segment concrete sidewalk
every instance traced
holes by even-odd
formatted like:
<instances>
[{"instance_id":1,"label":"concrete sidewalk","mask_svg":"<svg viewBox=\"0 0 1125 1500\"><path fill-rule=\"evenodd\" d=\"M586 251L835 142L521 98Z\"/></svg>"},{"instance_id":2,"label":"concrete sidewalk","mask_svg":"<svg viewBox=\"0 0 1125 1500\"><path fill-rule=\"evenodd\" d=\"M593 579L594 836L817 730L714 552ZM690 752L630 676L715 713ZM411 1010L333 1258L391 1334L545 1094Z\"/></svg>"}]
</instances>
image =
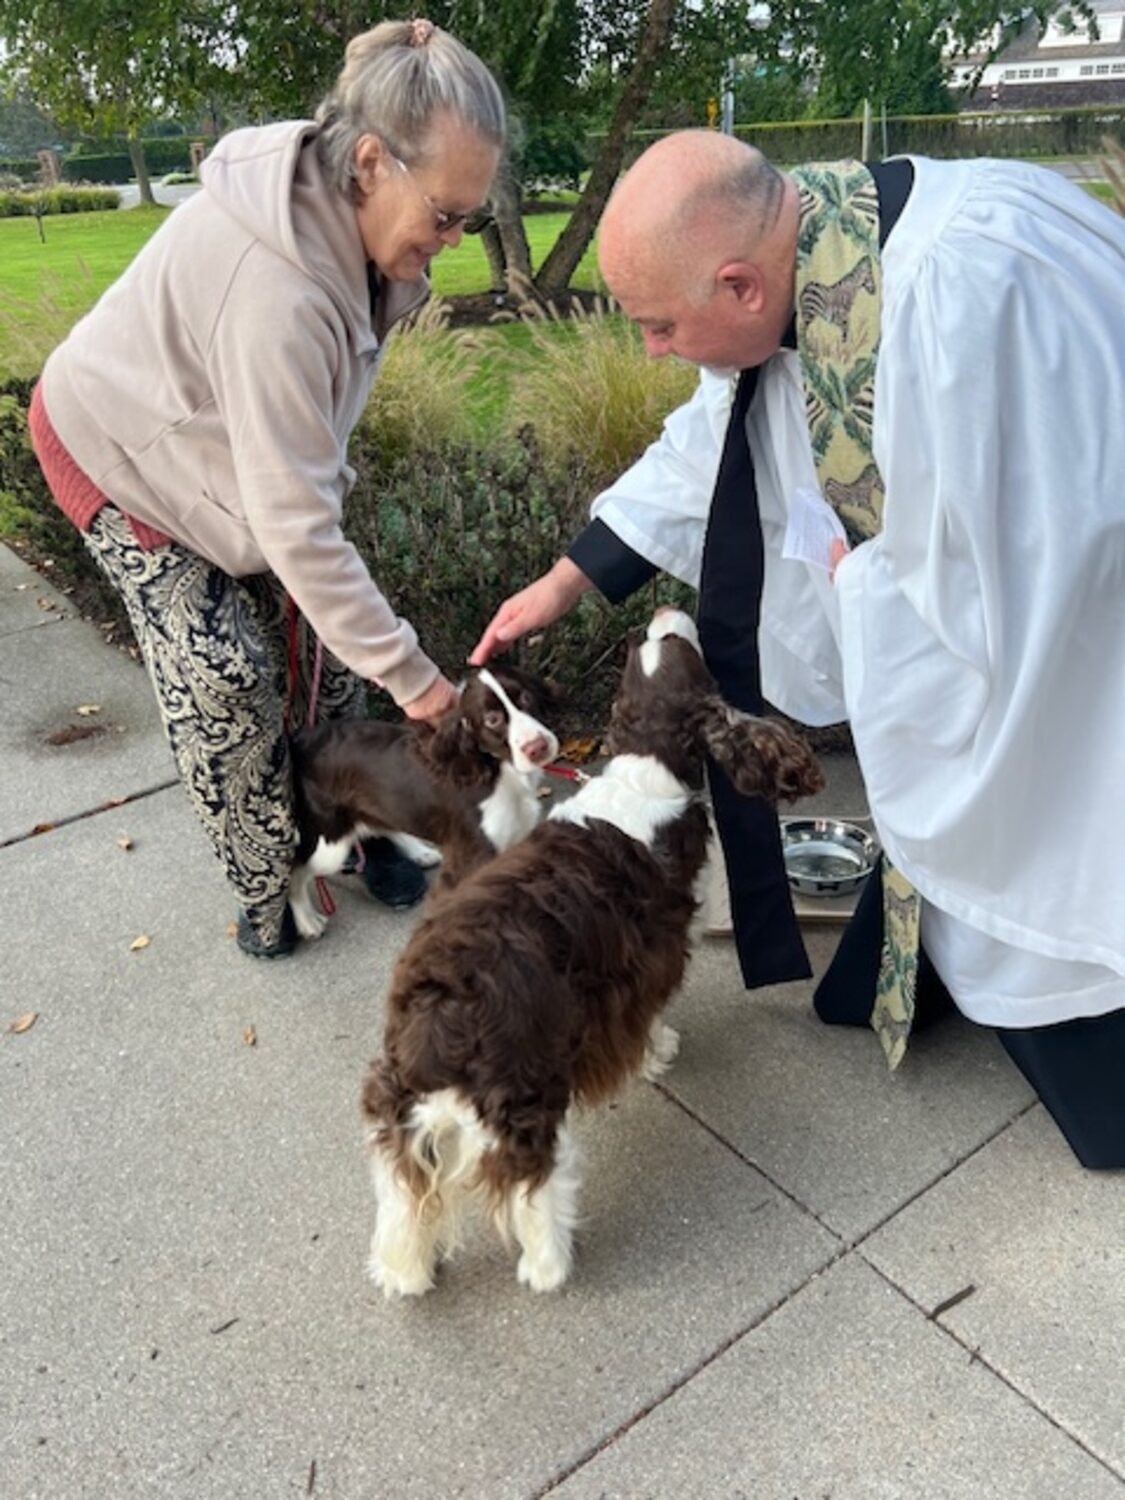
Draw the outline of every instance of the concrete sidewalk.
<instances>
[{"instance_id":1,"label":"concrete sidewalk","mask_svg":"<svg viewBox=\"0 0 1125 1500\"><path fill-rule=\"evenodd\" d=\"M361 1076L376 1048L387 973L416 917L388 915L341 882L338 915L325 939L283 965L253 964L234 948L226 886L173 776L146 678L29 569L0 548L0 908L3 912L3 1003L0 1013L0 1491L3 1500L145 1497L397 1499L401 1497L746 1497L751 1500L1109 1500L1125 1496L1125 1185L1120 1174L1084 1174L993 1037L955 1019L922 1036L893 1077L872 1035L820 1027L804 984L747 996L728 941L704 940L671 1017L684 1037L679 1060L662 1087L639 1084L615 1107L583 1121L585 1223L576 1274L561 1294L539 1298L519 1288L505 1251L478 1232L422 1302L386 1304L363 1275L372 1211L357 1111ZM855 766L834 764L829 810L854 813ZM834 929L812 928L808 944L819 972L837 939ZM106 732L51 745L70 726ZM29 1030L3 1029L36 1011Z\"/></svg>"}]
</instances>

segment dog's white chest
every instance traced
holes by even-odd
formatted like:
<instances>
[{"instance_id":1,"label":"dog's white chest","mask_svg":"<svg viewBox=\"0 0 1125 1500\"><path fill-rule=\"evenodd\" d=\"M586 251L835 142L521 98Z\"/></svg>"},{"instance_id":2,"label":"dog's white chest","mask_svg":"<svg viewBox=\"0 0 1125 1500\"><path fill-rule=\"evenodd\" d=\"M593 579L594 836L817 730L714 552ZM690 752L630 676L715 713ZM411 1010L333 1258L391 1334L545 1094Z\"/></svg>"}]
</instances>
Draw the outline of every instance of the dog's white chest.
<instances>
[{"instance_id":1,"label":"dog's white chest","mask_svg":"<svg viewBox=\"0 0 1125 1500\"><path fill-rule=\"evenodd\" d=\"M550 819L571 822L584 826L592 819L609 822L650 849L660 828L682 815L691 800L689 791L655 757L631 755L618 755L609 762L601 775L586 783L576 795L551 812Z\"/></svg>"},{"instance_id":2,"label":"dog's white chest","mask_svg":"<svg viewBox=\"0 0 1125 1500\"><path fill-rule=\"evenodd\" d=\"M529 834L539 821L539 804L534 792L525 779L506 762L501 768L495 787L481 805L481 829L497 851L503 850Z\"/></svg>"}]
</instances>

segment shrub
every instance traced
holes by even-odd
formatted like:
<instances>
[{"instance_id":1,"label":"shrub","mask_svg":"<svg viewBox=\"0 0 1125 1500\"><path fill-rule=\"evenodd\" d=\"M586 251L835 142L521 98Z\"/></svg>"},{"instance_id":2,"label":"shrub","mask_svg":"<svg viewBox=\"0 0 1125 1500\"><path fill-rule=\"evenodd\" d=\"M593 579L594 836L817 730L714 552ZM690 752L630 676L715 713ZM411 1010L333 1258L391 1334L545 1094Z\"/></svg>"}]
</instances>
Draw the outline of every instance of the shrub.
<instances>
[{"instance_id":1,"label":"shrub","mask_svg":"<svg viewBox=\"0 0 1125 1500\"><path fill-rule=\"evenodd\" d=\"M452 678L460 675L468 653L502 599L547 571L586 522L588 503L606 477L616 474L657 432L664 414L690 390L695 375L681 367L646 360L639 342L622 321L601 316L530 323L536 354L518 373L520 406L536 419L520 427L496 421L485 448L475 430L465 387L485 377L502 356L498 336L447 329L445 308L433 305L392 341L369 407L350 445L358 479L347 506L346 531L397 611L414 623L424 647ZM645 621L657 601L692 605L692 592L664 577L621 606L611 607L591 594L551 630L517 643L515 659L558 682L566 696L559 726L566 731L601 731L618 679L628 629ZM25 413L32 382L0 385L0 530L33 560L55 559L55 579L74 588L76 605L99 620L125 621L124 610L87 554L75 529L52 504L28 444ZM33 330L42 331L50 312L47 303Z\"/></svg>"},{"instance_id":2,"label":"shrub","mask_svg":"<svg viewBox=\"0 0 1125 1500\"><path fill-rule=\"evenodd\" d=\"M104 578L85 549L79 532L56 506L49 493L30 444L27 426L27 411L34 380L10 380L0 386L0 538L38 565L50 562L53 582L68 590L77 609L99 622L113 622L118 639L130 639L127 613L119 597Z\"/></svg>"},{"instance_id":3,"label":"shrub","mask_svg":"<svg viewBox=\"0 0 1125 1500\"><path fill-rule=\"evenodd\" d=\"M561 465L575 458L600 486L622 472L659 433L664 416L691 396L699 378L696 370L674 359L652 360L646 355L641 334L615 312L613 303L599 301L589 313L579 309L562 318L530 304L522 313L531 331L531 343L522 367L518 366L508 413L512 426L532 425L547 461Z\"/></svg>"},{"instance_id":4,"label":"shrub","mask_svg":"<svg viewBox=\"0 0 1125 1500\"><path fill-rule=\"evenodd\" d=\"M35 216L41 214L55 215L117 209L120 205L120 194L113 189L69 186L64 185L55 188L8 190L0 191L0 217Z\"/></svg>"},{"instance_id":5,"label":"shrub","mask_svg":"<svg viewBox=\"0 0 1125 1500\"><path fill-rule=\"evenodd\" d=\"M373 575L398 612L413 622L425 650L455 679L500 601L547 570L585 523L588 503L595 487L581 461L573 453L563 466L546 463L532 431L527 428L483 451L471 446L444 445L386 464L381 450L368 442L352 446L358 479L347 506L346 529ZM513 659L558 683L564 694L563 730L601 730L619 678L622 653L629 629L647 619L656 602L688 602L690 591L666 578L640 592L624 606L613 607L591 594L548 632L527 637L513 649Z\"/></svg>"}]
</instances>

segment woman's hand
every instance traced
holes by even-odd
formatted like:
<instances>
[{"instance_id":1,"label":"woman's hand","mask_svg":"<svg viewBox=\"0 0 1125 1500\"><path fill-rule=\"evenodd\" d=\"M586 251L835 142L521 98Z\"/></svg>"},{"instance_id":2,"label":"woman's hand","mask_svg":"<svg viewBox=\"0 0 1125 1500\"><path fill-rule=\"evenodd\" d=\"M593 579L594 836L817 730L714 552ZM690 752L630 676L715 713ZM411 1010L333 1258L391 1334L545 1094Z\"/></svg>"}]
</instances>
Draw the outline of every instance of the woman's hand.
<instances>
[{"instance_id":1,"label":"woman's hand","mask_svg":"<svg viewBox=\"0 0 1125 1500\"><path fill-rule=\"evenodd\" d=\"M443 676L439 675L426 691L417 698L402 706L403 712L409 720L426 722L435 727L443 716L458 703L459 699L456 688Z\"/></svg>"},{"instance_id":2,"label":"woman's hand","mask_svg":"<svg viewBox=\"0 0 1125 1500\"><path fill-rule=\"evenodd\" d=\"M500 606L469 658L470 665L483 666L496 651L502 650L531 630L549 625L566 613L593 584L570 559L564 557L546 574L519 592L510 597Z\"/></svg>"}]
</instances>

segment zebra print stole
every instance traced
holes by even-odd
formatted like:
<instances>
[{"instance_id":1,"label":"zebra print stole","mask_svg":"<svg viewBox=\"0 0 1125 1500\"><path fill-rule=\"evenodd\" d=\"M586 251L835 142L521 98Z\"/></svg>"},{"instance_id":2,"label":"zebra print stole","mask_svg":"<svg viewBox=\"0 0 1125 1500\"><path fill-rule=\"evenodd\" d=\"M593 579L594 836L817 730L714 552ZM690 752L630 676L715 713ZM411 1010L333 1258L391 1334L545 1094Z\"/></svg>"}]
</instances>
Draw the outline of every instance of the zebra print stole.
<instances>
[{"instance_id":1,"label":"zebra print stole","mask_svg":"<svg viewBox=\"0 0 1125 1500\"><path fill-rule=\"evenodd\" d=\"M800 200L796 279L796 328L811 443L822 494L841 519L852 548L882 530L884 489L872 450L875 375L880 333L880 204L874 176L859 162L847 161L834 164L815 164L793 170ZM871 1021L892 1070L905 1055L914 1014L920 931L920 898L910 882L883 854L883 943Z\"/></svg>"},{"instance_id":2,"label":"zebra print stole","mask_svg":"<svg viewBox=\"0 0 1125 1500\"><path fill-rule=\"evenodd\" d=\"M881 284L879 250L879 200L873 175L858 161L812 164L791 171L799 191L800 209L796 275L796 322L798 350L805 388L808 425L821 491L840 517L852 547L876 534L882 527L883 485L872 454L872 430Z\"/></svg>"}]
</instances>

